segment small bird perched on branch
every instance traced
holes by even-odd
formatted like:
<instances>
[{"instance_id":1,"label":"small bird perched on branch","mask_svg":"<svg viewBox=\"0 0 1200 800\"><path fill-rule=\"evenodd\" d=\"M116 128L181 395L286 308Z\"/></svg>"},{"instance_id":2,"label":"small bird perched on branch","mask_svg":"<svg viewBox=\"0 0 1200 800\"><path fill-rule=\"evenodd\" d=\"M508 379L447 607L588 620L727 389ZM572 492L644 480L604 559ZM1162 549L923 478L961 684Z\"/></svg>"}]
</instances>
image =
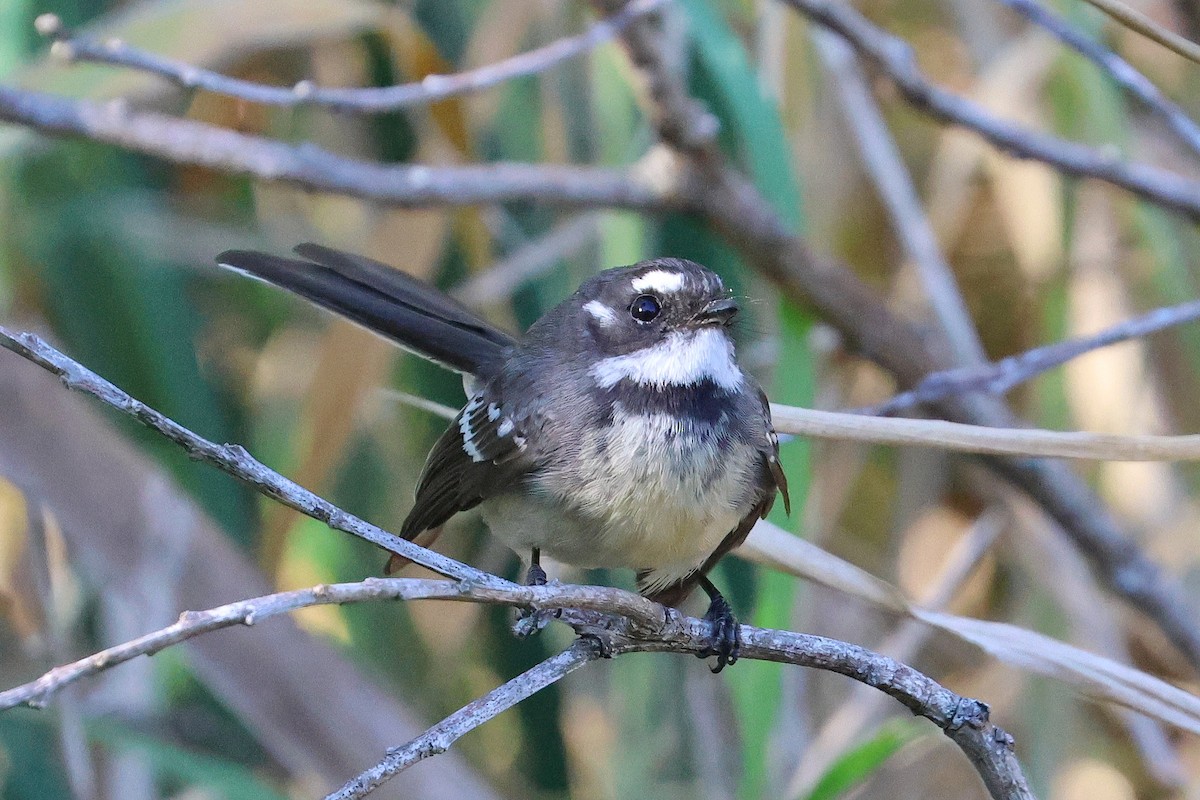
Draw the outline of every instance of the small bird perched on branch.
<instances>
[{"instance_id":1,"label":"small bird perched on branch","mask_svg":"<svg viewBox=\"0 0 1200 800\"><path fill-rule=\"evenodd\" d=\"M660 258L599 273L514 339L442 292L380 262L313 244L302 244L296 260L247 250L220 254L218 264L290 290L468 378L469 400L430 452L400 535L428 546L453 514L478 506L491 531L520 554L530 553L529 584L545 583L540 553L578 567L619 567L636 569L640 591L651 600L677 606L698 584L711 599L706 618L712 625L716 672L738 659L738 628L732 609L706 575L720 558L742 542L780 492L790 513L787 489L765 393L737 364L729 326L739 308L717 274L684 259Z\"/></svg>"}]
</instances>

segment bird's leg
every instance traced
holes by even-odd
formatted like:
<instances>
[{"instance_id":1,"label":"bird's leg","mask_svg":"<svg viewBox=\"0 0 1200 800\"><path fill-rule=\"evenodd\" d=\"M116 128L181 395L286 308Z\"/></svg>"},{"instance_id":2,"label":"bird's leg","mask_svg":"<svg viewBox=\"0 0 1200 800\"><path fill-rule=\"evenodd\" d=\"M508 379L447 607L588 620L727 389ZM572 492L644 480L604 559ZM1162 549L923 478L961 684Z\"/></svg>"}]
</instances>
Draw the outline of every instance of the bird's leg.
<instances>
[{"instance_id":1,"label":"bird's leg","mask_svg":"<svg viewBox=\"0 0 1200 800\"><path fill-rule=\"evenodd\" d=\"M548 576L540 564L540 548L533 548L531 552L531 559L525 582L525 586L539 586L546 585Z\"/></svg>"},{"instance_id":2,"label":"bird's leg","mask_svg":"<svg viewBox=\"0 0 1200 800\"><path fill-rule=\"evenodd\" d=\"M513 627L514 634L519 638L526 638L537 633L551 621L561 615L561 609L541 609L523 608L518 613L518 617ZM540 548L532 548L530 566L527 572L525 586L542 586L547 584L547 576L540 564Z\"/></svg>"},{"instance_id":3,"label":"bird's leg","mask_svg":"<svg viewBox=\"0 0 1200 800\"><path fill-rule=\"evenodd\" d=\"M712 582L706 577L702 577L699 582L701 587L710 598L710 604L704 618L712 627L712 641L708 648L698 654L702 659L712 655L717 655L717 665L710 671L717 673L738 660L741 642L739 624L729 604Z\"/></svg>"}]
</instances>

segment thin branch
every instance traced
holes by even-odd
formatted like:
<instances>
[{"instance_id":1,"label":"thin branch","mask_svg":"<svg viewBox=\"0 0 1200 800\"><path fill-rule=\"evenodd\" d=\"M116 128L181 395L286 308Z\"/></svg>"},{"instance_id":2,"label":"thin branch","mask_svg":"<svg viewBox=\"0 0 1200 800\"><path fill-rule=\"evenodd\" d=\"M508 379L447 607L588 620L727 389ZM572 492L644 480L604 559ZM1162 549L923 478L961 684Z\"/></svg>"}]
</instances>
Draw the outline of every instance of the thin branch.
<instances>
[{"instance_id":1,"label":"thin branch","mask_svg":"<svg viewBox=\"0 0 1200 800\"><path fill-rule=\"evenodd\" d=\"M484 90L510 80L543 72L566 60L579 56L614 38L634 20L659 9L670 0L632 0L625 7L610 17L598 21L581 34L562 38L542 47L475 69L453 74L429 75L417 82L386 87L356 88L324 88L304 80L292 87L275 87L234 78L132 47L120 39L99 40L74 34L63 27L60 18L53 14L43 14L34 22L38 32L54 39L51 53L66 60L102 63L154 74L187 89L199 89L265 105L288 106L310 105L326 107L342 113L379 114Z\"/></svg>"},{"instance_id":2,"label":"thin branch","mask_svg":"<svg viewBox=\"0 0 1200 800\"><path fill-rule=\"evenodd\" d=\"M52 135L83 137L180 164L195 165L404 207L438 205L475 205L503 202L545 203L575 207L609 207L654 210L682 207L682 203L632 175L618 170L585 167L502 163L463 166L383 165L344 157L309 143L293 145L268 138L244 134L196 121L132 110L124 99L102 103L76 100L0 85L0 121L24 125Z\"/></svg>"},{"instance_id":3,"label":"thin branch","mask_svg":"<svg viewBox=\"0 0 1200 800\"><path fill-rule=\"evenodd\" d=\"M1147 15L1117 0L1085 0L1090 4L1124 25L1194 63L1200 64L1200 45L1187 39L1160 25Z\"/></svg>"},{"instance_id":4,"label":"thin branch","mask_svg":"<svg viewBox=\"0 0 1200 800\"><path fill-rule=\"evenodd\" d=\"M546 660L453 713L401 747L391 749L379 763L355 777L338 790L328 795L326 800L350 800L366 796L381 784L405 769L426 758L446 752L453 743L467 733L600 656L594 644L585 639L578 639L570 648Z\"/></svg>"},{"instance_id":5,"label":"thin branch","mask_svg":"<svg viewBox=\"0 0 1200 800\"><path fill-rule=\"evenodd\" d=\"M1004 4L1051 34L1099 67L1119 85L1165 122L1174 133L1196 154L1200 154L1200 127L1182 109L1163 94L1156 85L1123 58L1081 32L1056 13L1034 0L999 0Z\"/></svg>"},{"instance_id":6,"label":"thin branch","mask_svg":"<svg viewBox=\"0 0 1200 800\"><path fill-rule=\"evenodd\" d=\"M602 645L601 649L582 642L463 708L406 745L390 752L381 763L352 781L331 798L361 797L390 776L419 760L441 752L463 734L597 656L651 651L698 655L707 653L711 642L711 623L670 612L636 594L612 587L564 585L520 586L493 578L494 587L473 582L406 578L369 578L361 582L317 586L309 589L271 594L199 612L184 612L174 625L54 669L34 681L0 693L0 710L20 705L40 705L65 686L135 658L216 629L250 624L307 606L370 601L436 599L564 610L560 619ZM773 661L838 672L882 691L944 730L971 758L995 798L1032 798L1013 754L1011 737L989 722L987 705L954 694L924 675L889 658L851 644L817 636L743 625L740 629L742 658Z\"/></svg>"},{"instance_id":7,"label":"thin branch","mask_svg":"<svg viewBox=\"0 0 1200 800\"><path fill-rule=\"evenodd\" d=\"M859 55L874 64L887 75L910 104L943 122L959 125L974 131L1010 155L1044 162L1067 174L1096 178L1121 187L1147 200L1175 210L1194 220L1200 220L1200 196L1197 183L1165 170L1123 160L1112 148L1098 149L1028 129L995 117L978 104L940 88L929 81L919 68L911 46L870 22L851 5L835 0L783 0L809 18L841 35Z\"/></svg>"},{"instance_id":8,"label":"thin branch","mask_svg":"<svg viewBox=\"0 0 1200 800\"><path fill-rule=\"evenodd\" d=\"M984 365L946 370L930 374L913 389L897 395L883 403L855 412L882 416L895 414L919 404L936 402L951 396L968 392L984 392L999 396L1004 395L1016 386L1082 355L1114 344L1144 337L1171 327L1200 320L1200 301L1189 301L1175 306L1163 307L1117 324L1097 333L1036 348Z\"/></svg>"},{"instance_id":9,"label":"thin branch","mask_svg":"<svg viewBox=\"0 0 1200 800\"><path fill-rule=\"evenodd\" d=\"M55 695L70 685L140 656L148 656L199 635L224 628L251 625L268 618L312 606L391 600L441 600L499 604L538 609L568 608L622 615L635 629L661 630L665 623L662 607L636 594L608 587L577 585L520 586L490 575L487 585L470 579L458 581L406 578L368 578L360 582L320 585L306 589L281 592L236 602L202 611L186 611L170 626L98 652L74 662L55 667L35 680L0 693L0 712L18 706L43 707Z\"/></svg>"},{"instance_id":10,"label":"thin branch","mask_svg":"<svg viewBox=\"0 0 1200 800\"><path fill-rule=\"evenodd\" d=\"M509 582L409 542L351 515L258 462L243 447L233 444L217 445L132 397L105 379L61 353L33 334L10 332L0 325L0 345L59 376L67 387L90 394L110 406L134 418L182 447L190 458L206 461L248 484L259 492L331 527L358 537L440 574L494 588L514 585Z\"/></svg>"}]
</instances>

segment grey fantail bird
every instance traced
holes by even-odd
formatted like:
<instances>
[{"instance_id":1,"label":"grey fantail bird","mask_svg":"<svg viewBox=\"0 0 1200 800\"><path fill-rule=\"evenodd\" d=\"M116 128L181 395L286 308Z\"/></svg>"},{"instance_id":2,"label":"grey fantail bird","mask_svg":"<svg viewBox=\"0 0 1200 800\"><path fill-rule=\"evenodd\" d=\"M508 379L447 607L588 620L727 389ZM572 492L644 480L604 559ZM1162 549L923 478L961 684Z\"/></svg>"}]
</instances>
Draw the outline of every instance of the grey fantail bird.
<instances>
[{"instance_id":1,"label":"grey fantail bird","mask_svg":"<svg viewBox=\"0 0 1200 800\"><path fill-rule=\"evenodd\" d=\"M301 260L248 251L225 251L217 262L296 293L471 379L470 399L430 452L401 536L428 545L453 514L478 506L491 531L519 553L531 553L529 582L545 582L539 553L579 567L619 567L636 569L640 591L653 600L677 606L697 584L709 595L717 670L737 659L737 625L730 607L706 575L768 513L778 490L789 503L767 399L758 384L738 366L728 326L739 309L718 275L697 263L665 257L600 272L515 339L482 319L444 293L379 262L312 244L296 247Z\"/></svg>"}]
</instances>

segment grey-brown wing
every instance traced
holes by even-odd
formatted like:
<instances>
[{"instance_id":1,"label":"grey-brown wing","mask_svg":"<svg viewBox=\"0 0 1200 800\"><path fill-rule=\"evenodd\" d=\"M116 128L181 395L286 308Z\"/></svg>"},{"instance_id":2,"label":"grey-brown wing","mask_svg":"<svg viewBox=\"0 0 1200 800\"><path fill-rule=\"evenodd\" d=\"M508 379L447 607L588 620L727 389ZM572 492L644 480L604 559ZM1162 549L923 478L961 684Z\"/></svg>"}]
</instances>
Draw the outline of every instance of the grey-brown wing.
<instances>
[{"instance_id":1,"label":"grey-brown wing","mask_svg":"<svg viewBox=\"0 0 1200 800\"><path fill-rule=\"evenodd\" d=\"M401 528L401 536L411 540L422 532L440 526L456 513L472 508L490 496L510 488L532 464L525 439L513 418L500 403L491 399L484 391L471 399L439 439L431 451L418 484L414 505Z\"/></svg>"}]
</instances>

